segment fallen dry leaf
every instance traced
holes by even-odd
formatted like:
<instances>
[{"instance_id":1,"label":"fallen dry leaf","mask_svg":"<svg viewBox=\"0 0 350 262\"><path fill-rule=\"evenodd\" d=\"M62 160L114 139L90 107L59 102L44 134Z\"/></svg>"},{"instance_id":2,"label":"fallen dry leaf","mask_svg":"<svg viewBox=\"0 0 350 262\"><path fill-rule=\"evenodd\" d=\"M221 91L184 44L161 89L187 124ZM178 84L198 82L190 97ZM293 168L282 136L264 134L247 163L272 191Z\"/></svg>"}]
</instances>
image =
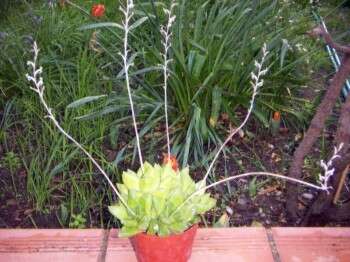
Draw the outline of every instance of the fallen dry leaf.
<instances>
[{"instance_id":1,"label":"fallen dry leaf","mask_svg":"<svg viewBox=\"0 0 350 262\"><path fill-rule=\"evenodd\" d=\"M299 134L296 134L294 138L295 142L296 142L302 139L303 135L302 133L297 133Z\"/></svg>"},{"instance_id":2,"label":"fallen dry leaf","mask_svg":"<svg viewBox=\"0 0 350 262\"><path fill-rule=\"evenodd\" d=\"M271 155L271 159L276 163L281 161L282 160L280 156L276 153L273 152Z\"/></svg>"},{"instance_id":3,"label":"fallen dry leaf","mask_svg":"<svg viewBox=\"0 0 350 262\"><path fill-rule=\"evenodd\" d=\"M265 188L264 188L258 192L258 195L262 195L276 191L278 191L276 190L280 187L278 186L269 186Z\"/></svg>"}]
</instances>

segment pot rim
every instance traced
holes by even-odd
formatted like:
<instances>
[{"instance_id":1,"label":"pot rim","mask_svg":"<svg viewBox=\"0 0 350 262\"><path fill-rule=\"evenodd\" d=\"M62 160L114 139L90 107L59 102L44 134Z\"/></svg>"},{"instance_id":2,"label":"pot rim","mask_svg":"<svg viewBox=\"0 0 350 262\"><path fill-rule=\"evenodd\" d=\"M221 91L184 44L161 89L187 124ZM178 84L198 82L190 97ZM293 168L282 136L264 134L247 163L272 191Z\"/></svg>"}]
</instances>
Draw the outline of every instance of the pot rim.
<instances>
[{"instance_id":1,"label":"pot rim","mask_svg":"<svg viewBox=\"0 0 350 262\"><path fill-rule=\"evenodd\" d=\"M193 224L188 228L184 231L180 233L176 233L165 236L161 236L149 234L145 233L147 232L142 232L135 235L130 238L133 238L139 236L162 239L176 236L180 236L185 233L189 233L187 232L198 229L198 224L196 223L197 224Z\"/></svg>"}]
</instances>

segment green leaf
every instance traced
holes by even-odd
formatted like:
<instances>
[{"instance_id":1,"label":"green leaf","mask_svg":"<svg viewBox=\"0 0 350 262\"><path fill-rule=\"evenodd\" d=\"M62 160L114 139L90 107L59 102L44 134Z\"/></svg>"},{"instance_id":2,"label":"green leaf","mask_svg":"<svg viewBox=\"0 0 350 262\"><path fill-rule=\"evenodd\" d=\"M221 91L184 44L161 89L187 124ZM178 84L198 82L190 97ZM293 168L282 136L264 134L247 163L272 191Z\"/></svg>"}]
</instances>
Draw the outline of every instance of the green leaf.
<instances>
[{"instance_id":1,"label":"green leaf","mask_svg":"<svg viewBox=\"0 0 350 262\"><path fill-rule=\"evenodd\" d=\"M256 196L257 192L257 185L256 181L257 177L255 177L250 181L249 186L249 196L252 198Z\"/></svg>"},{"instance_id":2,"label":"green leaf","mask_svg":"<svg viewBox=\"0 0 350 262\"><path fill-rule=\"evenodd\" d=\"M176 180L177 177L178 179L178 176L174 170L172 168L170 164L168 164L164 166L162 171L164 171L161 174L162 178L164 176L169 176L173 179Z\"/></svg>"},{"instance_id":3,"label":"green leaf","mask_svg":"<svg viewBox=\"0 0 350 262\"><path fill-rule=\"evenodd\" d=\"M186 223L185 223L177 222L179 223L174 223L170 225L171 231L176 233L180 233L185 231L188 227Z\"/></svg>"},{"instance_id":4,"label":"green leaf","mask_svg":"<svg viewBox=\"0 0 350 262\"><path fill-rule=\"evenodd\" d=\"M129 190L129 196L128 194L127 204L133 209L140 210L140 206L141 200L142 202L144 198L142 193L136 190Z\"/></svg>"},{"instance_id":5,"label":"green leaf","mask_svg":"<svg viewBox=\"0 0 350 262\"><path fill-rule=\"evenodd\" d=\"M141 25L146 21L148 20L148 17L143 17L139 19L133 24L129 27L129 30L133 30L140 26Z\"/></svg>"},{"instance_id":6,"label":"green leaf","mask_svg":"<svg viewBox=\"0 0 350 262\"><path fill-rule=\"evenodd\" d=\"M60 217L63 223L66 223L68 219L68 211L67 207L63 204L61 204L60 207Z\"/></svg>"},{"instance_id":7,"label":"green leaf","mask_svg":"<svg viewBox=\"0 0 350 262\"><path fill-rule=\"evenodd\" d=\"M158 195L153 196L153 205L156 212L158 216L162 216L161 215L164 209L166 203L166 199L165 197L158 194Z\"/></svg>"},{"instance_id":8,"label":"green leaf","mask_svg":"<svg viewBox=\"0 0 350 262\"><path fill-rule=\"evenodd\" d=\"M144 174L142 178L140 180L140 190L144 192L150 193L157 190L159 188L161 177L160 179L161 173L161 168L156 168L158 167L152 168L154 167L147 167L145 164L144 167Z\"/></svg>"},{"instance_id":9,"label":"green leaf","mask_svg":"<svg viewBox=\"0 0 350 262\"><path fill-rule=\"evenodd\" d=\"M152 172L154 167L148 162L147 161L143 164L143 168L140 168L137 172L138 177L141 177L146 175L147 174Z\"/></svg>"},{"instance_id":10,"label":"green leaf","mask_svg":"<svg viewBox=\"0 0 350 262\"><path fill-rule=\"evenodd\" d=\"M205 194L201 196L192 197L194 198L190 201L192 202L196 210L196 213L199 214L203 214L208 211L216 205L216 200L210 197L210 194Z\"/></svg>"},{"instance_id":11,"label":"green leaf","mask_svg":"<svg viewBox=\"0 0 350 262\"><path fill-rule=\"evenodd\" d=\"M253 112L254 115L264 124L265 128L268 128L269 126L269 121L264 113L256 108L255 109Z\"/></svg>"},{"instance_id":12,"label":"green leaf","mask_svg":"<svg viewBox=\"0 0 350 262\"><path fill-rule=\"evenodd\" d=\"M151 219L152 218L150 218L146 216L144 216L142 220L141 220L139 224L139 228L142 232L146 232L149 227Z\"/></svg>"},{"instance_id":13,"label":"green leaf","mask_svg":"<svg viewBox=\"0 0 350 262\"><path fill-rule=\"evenodd\" d=\"M185 196L183 194L181 189L177 189L171 196L171 197L168 201L176 207L182 204L185 199L184 198Z\"/></svg>"},{"instance_id":14,"label":"green leaf","mask_svg":"<svg viewBox=\"0 0 350 262\"><path fill-rule=\"evenodd\" d=\"M159 184L159 176L158 178L155 174L154 176L146 177L141 178L140 181L140 190L144 192L148 192L149 193L154 191L158 188ZM153 178L155 179L152 179Z\"/></svg>"},{"instance_id":15,"label":"green leaf","mask_svg":"<svg viewBox=\"0 0 350 262\"><path fill-rule=\"evenodd\" d=\"M122 222L125 227L134 228L138 228L139 225L138 221L137 221L133 219L124 219L126 220L122 220Z\"/></svg>"},{"instance_id":16,"label":"green leaf","mask_svg":"<svg viewBox=\"0 0 350 262\"><path fill-rule=\"evenodd\" d=\"M154 220L151 220L149 224L149 228L147 229L147 233L152 235L156 235L157 232L159 232L159 227L157 221L153 219Z\"/></svg>"},{"instance_id":17,"label":"green leaf","mask_svg":"<svg viewBox=\"0 0 350 262\"><path fill-rule=\"evenodd\" d=\"M280 56L280 68L283 68L284 64L284 61L287 53L290 48L290 46L288 42L288 40L284 39L282 39L282 44Z\"/></svg>"},{"instance_id":18,"label":"green leaf","mask_svg":"<svg viewBox=\"0 0 350 262\"><path fill-rule=\"evenodd\" d=\"M104 107L102 110L95 112L90 113L82 116L76 117L73 119L80 120L90 120L98 118L108 114L120 111L121 108L119 108L115 106L110 106L108 107Z\"/></svg>"},{"instance_id":19,"label":"green leaf","mask_svg":"<svg viewBox=\"0 0 350 262\"><path fill-rule=\"evenodd\" d=\"M139 190L139 184L140 180L138 176L134 172L129 170L130 171L124 172L123 171L122 177L124 185L129 189L127 190Z\"/></svg>"},{"instance_id":20,"label":"green leaf","mask_svg":"<svg viewBox=\"0 0 350 262\"><path fill-rule=\"evenodd\" d=\"M153 200L151 195L147 194L145 197L145 204L144 208L146 216L151 217L156 217L156 216L152 214L152 200Z\"/></svg>"},{"instance_id":21,"label":"green leaf","mask_svg":"<svg viewBox=\"0 0 350 262\"><path fill-rule=\"evenodd\" d=\"M194 205L193 205L190 203L183 207L179 213L179 219L185 223L191 221L194 217L196 215L194 211L195 211Z\"/></svg>"},{"instance_id":22,"label":"green leaf","mask_svg":"<svg viewBox=\"0 0 350 262\"><path fill-rule=\"evenodd\" d=\"M188 172L188 168L186 168L181 171L180 175L182 182L182 188L183 192L187 194L188 195L194 192L196 187L194 182L190 176L189 176Z\"/></svg>"},{"instance_id":23,"label":"green leaf","mask_svg":"<svg viewBox=\"0 0 350 262\"><path fill-rule=\"evenodd\" d=\"M203 188L207 186L207 184L205 180L203 183L203 180L201 180L197 182L196 185L196 190L200 190L198 189ZM203 191L198 194L196 195L202 195L206 192L204 191Z\"/></svg>"},{"instance_id":24,"label":"green leaf","mask_svg":"<svg viewBox=\"0 0 350 262\"><path fill-rule=\"evenodd\" d=\"M159 227L159 236L166 236L171 234L172 233L168 226L164 225L165 224L160 224Z\"/></svg>"},{"instance_id":25,"label":"green leaf","mask_svg":"<svg viewBox=\"0 0 350 262\"><path fill-rule=\"evenodd\" d=\"M163 175L162 173L161 178L161 179L159 187L160 192L167 194L169 194L171 190L173 190L174 186L175 188L177 184L173 177L168 175Z\"/></svg>"},{"instance_id":26,"label":"green leaf","mask_svg":"<svg viewBox=\"0 0 350 262\"><path fill-rule=\"evenodd\" d=\"M212 102L211 115L209 121L209 122L212 127L216 127L216 126L220 112L222 101L222 89L217 86L213 88L212 93Z\"/></svg>"},{"instance_id":27,"label":"green leaf","mask_svg":"<svg viewBox=\"0 0 350 262\"><path fill-rule=\"evenodd\" d=\"M128 191L127 187L123 184L117 184L117 187L120 192L121 193L123 197L127 197L128 195Z\"/></svg>"},{"instance_id":28,"label":"green leaf","mask_svg":"<svg viewBox=\"0 0 350 262\"><path fill-rule=\"evenodd\" d=\"M90 96L82 98L71 103L67 106L67 109L70 109L79 107L93 101L98 100L102 98L107 97L107 95L100 95L98 96Z\"/></svg>"},{"instance_id":29,"label":"green leaf","mask_svg":"<svg viewBox=\"0 0 350 262\"><path fill-rule=\"evenodd\" d=\"M123 29L123 26L117 23L111 22L104 22L102 23L96 23L82 26L77 30L83 30L94 29L106 27L116 27L120 29Z\"/></svg>"},{"instance_id":30,"label":"green leaf","mask_svg":"<svg viewBox=\"0 0 350 262\"><path fill-rule=\"evenodd\" d=\"M108 208L110 213L115 217L121 220L122 221L128 218L128 213L125 207L121 205L115 205L113 206L109 206Z\"/></svg>"},{"instance_id":31,"label":"green leaf","mask_svg":"<svg viewBox=\"0 0 350 262\"><path fill-rule=\"evenodd\" d=\"M195 79L199 79L202 73L202 70L204 65L206 61L206 56L201 55L197 53L196 52L195 59L195 60L192 71L193 76Z\"/></svg>"},{"instance_id":32,"label":"green leaf","mask_svg":"<svg viewBox=\"0 0 350 262\"><path fill-rule=\"evenodd\" d=\"M128 227L124 226L119 232L119 237L130 237L142 232L139 228L135 227Z\"/></svg>"}]
</instances>

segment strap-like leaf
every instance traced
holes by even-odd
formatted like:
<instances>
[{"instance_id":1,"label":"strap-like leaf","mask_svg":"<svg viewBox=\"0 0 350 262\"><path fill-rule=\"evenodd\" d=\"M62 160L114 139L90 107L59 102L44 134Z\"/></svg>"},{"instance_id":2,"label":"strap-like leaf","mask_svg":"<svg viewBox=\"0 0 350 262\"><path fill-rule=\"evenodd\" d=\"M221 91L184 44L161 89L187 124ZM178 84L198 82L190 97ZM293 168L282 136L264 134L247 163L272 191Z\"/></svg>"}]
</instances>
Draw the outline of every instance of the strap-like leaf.
<instances>
[{"instance_id":1,"label":"strap-like leaf","mask_svg":"<svg viewBox=\"0 0 350 262\"><path fill-rule=\"evenodd\" d=\"M80 27L79 30L85 30L101 28L106 27L116 27L120 29L123 29L123 26L117 23L111 22L105 22L101 23L97 23L86 25Z\"/></svg>"},{"instance_id":2,"label":"strap-like leaf","mask_svg":"<svg viewBox=\"0 0 350 262\"><path fill-rule=\"evenodd\" d=\"M135 23L131 25L129 29L132 30L133 30L144 23L144 22L148 20L148 17L143 17L141 18L135 22Z\"/></svg>"},{"instance_id":3,"label":"strap-like leaf","mask_svg":"<svg viewBox=\"0 0 350 262\"><path fill-rule=\"evenodd\" d=\"M71 103L66 107L69 109L76 108L84 105L88 103L102 98L108 96L106 95L101 95L97 96L90 96L82 98Z\"/></svg>"}]
</instances>

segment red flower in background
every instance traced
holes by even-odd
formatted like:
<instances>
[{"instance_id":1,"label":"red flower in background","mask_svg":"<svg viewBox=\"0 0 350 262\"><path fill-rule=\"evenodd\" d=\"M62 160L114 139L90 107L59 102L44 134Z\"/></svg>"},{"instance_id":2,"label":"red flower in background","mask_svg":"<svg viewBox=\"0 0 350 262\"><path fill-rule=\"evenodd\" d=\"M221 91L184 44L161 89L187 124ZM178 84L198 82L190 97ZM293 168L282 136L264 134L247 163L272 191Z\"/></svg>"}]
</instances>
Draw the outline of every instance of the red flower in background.
<instances>
[{"instance_id":1,"label":"red flower in background","mask_svg":"<svg viewBox=\"0 0 350 262\"><path fill-rule=\"evenodd\" d=\"M179 166L177 160L175 156L171 155L170 156L167 154L163 154L163 164L168 164L169 162L171 166L174 171L178 171L179 170L178 167Z\"/></svg>"},{"instance_id":2,"label":"red flower in background","mask_svg":"<svg viewBox=\"0 0 350 262\"><path fill-rule=\"evenodd\" d=\"M102 17L104 15L105 11L105 6L102 4L94 4L92 7L91 11L91 15L94 17Z\"/></svg>"}]
</instances>

